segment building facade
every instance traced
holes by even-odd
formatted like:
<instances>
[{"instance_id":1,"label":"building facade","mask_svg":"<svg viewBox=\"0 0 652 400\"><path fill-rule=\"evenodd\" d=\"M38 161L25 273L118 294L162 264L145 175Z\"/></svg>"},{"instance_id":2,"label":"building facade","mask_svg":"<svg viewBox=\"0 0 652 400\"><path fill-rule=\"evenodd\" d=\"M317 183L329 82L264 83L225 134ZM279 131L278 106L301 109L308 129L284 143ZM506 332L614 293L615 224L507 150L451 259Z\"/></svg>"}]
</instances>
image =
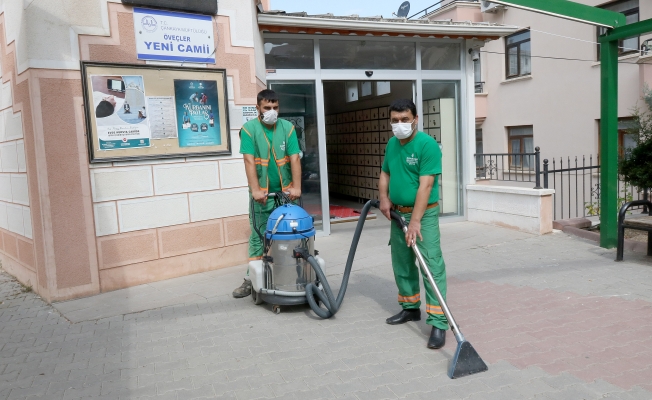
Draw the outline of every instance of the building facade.
<instances>
[{"instance_id":1,"label":"building facade","mask_svg":"<svg viewBox=\"0 0 652 400\"><path fill-rule=\"evenodd\" d=\"M0 62L2 74L0 133L0 259L3 268L49 301L58 301L247 262L246 244L249 232L247 217L247 186L243 162L238 152L243 105L254 105L257 92L265 86L265 71L261 37L257 30L256 1L220 0L218 14L211 17L216 41L216 64L184 64L188 66L226 69L232 155L228 156L103 163L89 163L80 60L139 65L157 62L138 60L135 41L133 8L112 0L35 0L30 2L6 1L0 2Z\"/></svg>"},{"instance_id":2,"label":"building facade","mask_svg":"<svg viewBox=\"0 0 652 400\"><path fill-rule=\"evenodd\" d=\"M30 2L0 1L0 115L0 260L2 267L51 303L220 268L247 264L249 194L243 161L239 153L239 128L251 115L258 91L269 86L281 95L281 116L295 123L302 148L304 206L314 217L321 235L330 234L332 195L361 200L377 198L377 178L385 144L391 135L387 107L394 97L413 98L422 117L418 127L437 139L445 156L441 186L444 213L459 219L467 218L467 185L475 182L475 99L473 63L469 50L514 33L517 28L497 23L438 22L408 21L401 19L318 16L269 12L269 2L230 0L216 2L217 12L207 16L175 16L208 22L208 30L189 27L188 32L208 34L210 46L195 46L193 51L211 55L188 62L186 56L164 60L142 57L143 43L149 50L192 49L173 42L190 40L185 35L171 34L170 43L152 44L143 41L144 34L166 24L119 0L34 0ZM141 152L161 151L166 157L132 157L128 160L102 160L111 150L102 146L130 146L139 147L126 130L112 143L98 139L99 119L119 117L136 125L149 120L165 133L163 107L174 107L173 125L199 133L213 128L213 115L204 114L206 122L192 125L179 110L179 99L194 102L187 111L206 109L208 95L178 91L174 74L224 75L224 142L230 143L230 150L216 155L174 156L165 149L176 141L165 136L140 140ZM116 69L116 75L88 72L94 68ZM170 10L151 10L149 14L168 15ZM174 88L173 96L163 93L163 87ZM113 110L105 117L99 106Z\"/></svg>"},{"instance_id":3,"label":"building facade","mask_svg":"<svg viewBox=\"0 0 652 400\"><path fill-rule=\"evenodd\" d=\"M600 91L600 67L597 40L600 29L590 25L509 7L492 7L484 12L479 1L452 1L426 16L431 20L466 20L476 22L498 22L519 27L518 32L501 40L489 42L481 50L480 62L476 64L476 114L478 153L532 152L536 146L540 147L542 159L590 156L597 157L599 150ZM652 53L640 51L642 45L649 48L651 34L623 41L619 66L619 86L618 111L622 129L619 140L621 147L633 145L625 130L627 120L641 101L643 87L652 84ZM580 3L624 13L629 23L652 18L652 3L644 0L620 0L608 2L597 0L576 0Z\"/></svg>"}]
</instances>

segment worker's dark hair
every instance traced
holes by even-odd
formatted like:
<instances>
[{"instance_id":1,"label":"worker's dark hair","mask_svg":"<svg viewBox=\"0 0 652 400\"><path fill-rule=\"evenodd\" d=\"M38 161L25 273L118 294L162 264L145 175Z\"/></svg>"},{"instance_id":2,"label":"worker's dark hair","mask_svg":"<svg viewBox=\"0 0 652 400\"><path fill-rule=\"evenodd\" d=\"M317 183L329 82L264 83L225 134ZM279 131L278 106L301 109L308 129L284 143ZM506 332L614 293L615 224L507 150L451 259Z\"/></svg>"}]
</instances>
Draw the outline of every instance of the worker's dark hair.
<instances>
[{"instance_id":1,"label":"worker's dark hair","mask_svg":"<svg viewBox=\"0 0 652 400\"><path fill-rule=\"evenodd\" d=\"M105 100L102 100L98 105L96 108L96 118L102 118L107 117L113 114L114 112L114 106L109 102Z\"/></svg>"},{"instance_id":2,"label":"worker's dark hair","mask_svg":"<svg viewBox=\"0 0 652 400\"><path fill-rule=\"evenodd\" d=\"M272 103L277 103L279 102L279 98L277 94L273 91L268 89L265 89L258 93L257 100L257 104L260 105L263 100L265 100Z\"/></svg>"},{"instance_id":3,"label":"worker's dark hair","mask_svg":"<svg viewBox=\"0 0 652 400\"><path fill-rule=\"evenodd\" d=\"M415 118L417 115L417 111L416 106L412 100L408 99L397 99L392 102L389 108L389 111L403 112L409 110L412 114Z\"/></svg>"}]
</instances>

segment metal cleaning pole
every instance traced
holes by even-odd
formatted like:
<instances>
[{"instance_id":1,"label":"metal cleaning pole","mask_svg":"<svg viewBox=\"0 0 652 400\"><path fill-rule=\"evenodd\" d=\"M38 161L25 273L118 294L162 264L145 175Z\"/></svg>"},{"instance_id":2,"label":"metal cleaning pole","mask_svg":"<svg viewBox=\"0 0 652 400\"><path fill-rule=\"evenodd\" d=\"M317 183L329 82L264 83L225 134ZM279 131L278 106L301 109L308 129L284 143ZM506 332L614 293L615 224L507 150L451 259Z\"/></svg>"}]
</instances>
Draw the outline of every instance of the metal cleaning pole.
<instances>
[{"instance_id":1,"label":"metal cleaning pole","mask_svg":"<svg viewBox=\"0 0 652 400\"><path fill-rule=\"evenodd\" d=\"M411 246L418 260L423 273L426 275L435 293L443 312L447 319L456 338L457 342L462 342L466 340L458 327L451 312L446 303L430 271L429 270L417 245L413 242ZM403 229L404 233L407 233L408 228L404 224Z\"/></svg>"}]
</instances>

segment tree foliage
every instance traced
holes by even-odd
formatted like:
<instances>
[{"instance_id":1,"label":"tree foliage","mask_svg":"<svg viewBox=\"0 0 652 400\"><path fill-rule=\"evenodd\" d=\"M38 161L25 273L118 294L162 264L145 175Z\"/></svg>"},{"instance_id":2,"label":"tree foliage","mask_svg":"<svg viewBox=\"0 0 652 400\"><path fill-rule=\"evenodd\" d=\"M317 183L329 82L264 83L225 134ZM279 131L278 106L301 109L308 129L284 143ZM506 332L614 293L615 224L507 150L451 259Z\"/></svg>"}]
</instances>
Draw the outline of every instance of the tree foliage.
<instances>
[{"instance_id":1,"label":"tree foliage","mask_svg":"<svg viewBox=\"0 0 652 400\"><path fill-rule=\"evenodd\" d=\"M635 108L633 114L634 119L632 127L627 132L632 133L636 141L636 147L626 150L619 163L619 172L625 181L638 188L652 188L652 91L646 85L643 90L644 94L643 96L644 106Z\"/></svg>"}]
</instances>

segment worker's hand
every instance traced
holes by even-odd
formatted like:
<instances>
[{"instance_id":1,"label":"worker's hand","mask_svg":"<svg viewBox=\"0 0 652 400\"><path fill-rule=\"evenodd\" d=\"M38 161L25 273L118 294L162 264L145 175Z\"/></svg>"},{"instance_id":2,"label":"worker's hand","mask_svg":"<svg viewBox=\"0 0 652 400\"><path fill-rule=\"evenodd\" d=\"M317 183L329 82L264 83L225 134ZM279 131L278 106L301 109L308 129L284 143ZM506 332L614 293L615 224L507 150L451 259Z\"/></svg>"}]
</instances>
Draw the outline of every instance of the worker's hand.
<instances>
[{"instance_id":1,"label":"worker's hand","mask_svg":"<svg viewBox=\"0 0 652 400\"><path fill-rule=\"evenodd\" d=\"M417 237L422 241L423 239L420 231L421 227L421 223L419 221L411 220L408 226L408 229L405 235L406 242L408 247L411 247L416 241Z\"/></svg>"},{"instance_id":2,"label":"worker's hand","mask_svg":"<svg viewBox=\"0 0 652 400\"><path fill-rule=\"evenodd\" d=\"M257 190L252 190L252 196L254 200L255 201L261 204L265 204L265 203L267 199L267 193L263 190L259 189Z\"/></svg>"},{"instance_id":3,"label":"worker's hand","mask_svg":"<svg viewBox=\"0 0 652 400\"><path fill-rule=\"evenodd\" d=\"M290 199L293 201L299 199L301 196L301 189L291 188L288 189Z\"/></svg>"},{"instance_id":4,"label":"worker's hand","mask_svg":"<svg viewBox=\"0 0 652 400\"><path fill-rule=\"evenodd\" d=\"M380 200L380 210L383 215L389 220L391 220L391 218L390 211L392 207L392 202L388 199L390 198L385 198Z\"/></svg>"}]
</instances>

